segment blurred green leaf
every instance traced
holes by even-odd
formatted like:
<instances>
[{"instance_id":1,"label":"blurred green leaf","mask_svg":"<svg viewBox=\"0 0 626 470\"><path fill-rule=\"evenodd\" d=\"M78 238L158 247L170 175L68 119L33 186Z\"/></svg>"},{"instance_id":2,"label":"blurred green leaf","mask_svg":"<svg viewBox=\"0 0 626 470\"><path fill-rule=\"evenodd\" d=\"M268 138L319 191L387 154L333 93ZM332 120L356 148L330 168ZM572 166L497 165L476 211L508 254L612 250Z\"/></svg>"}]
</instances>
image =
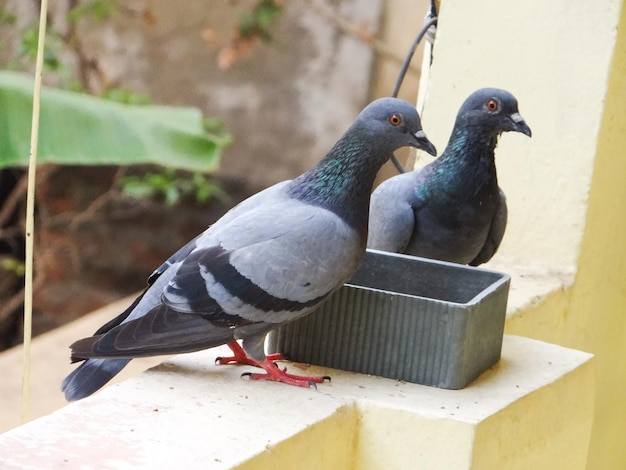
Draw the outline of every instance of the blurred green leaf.
<instances>
[{"instance_id":1,"label":"blurred green leaf","mask_svg":"<svg viewBox=\"0 0 626 470\"><path fill-rule=\"evenodd\" d=\"M229 197L227 194L219 184L207 177L207 175L199 173L194 173L191 181L192 185L192 191L195 197L196 203L204 203L206 202L214 197L223 202L228 203L230 202Z\"/></svg>"},{"instance_id":2,"label":"blurred green leaf","mask_svg":"<svg viewBox=\"0 0 626 470\"><path fill-rule=\"evenodd\" d=\"M222 149L232 141L228 134L207 132L201 111L195 108L178 108L163 106L128 105L105 100L84 94L44 87L42 91L38 161L65 164L116 164L123 165L151 163L194 171L211 171L217 167ZM0 72L0 167L27 164L29 152L33 79L26 75L10 72Z\"/></svg>"},{"instance_id":3,"label":"blurred green leaf","mask_svg":"<svg viewBox=\"0 0 626 470\"><path fill-rule=\"evenodd\" d=\"M255 4L251 10L240 13L238 30L240 37L247 38L258 37L265 41L271 40L270 27L277 21L281 14L283 8L282 3L275 0L260 0Z\"/></svg>"},{"instance_id":4,"label":"blurred green leaf","mask_svg":"<svg viewBox=\"0 0 626 470\"><path fill-rule=\"evenodd\" d=\"M16 21L16 15L12 12L6 8L2 7L0 7L0 23L13 25Z\"/></svg>"},{"instance_id":5,"label":"blurred green leaf","mask_svg":"<svg viewBox=\"0 0 626 470\"><path fill-rule=\"evenodd\" d=\"M23 277L25 273L25 267L24 262L12 257L2 257L0 260L0 269L1 269L12 274L17 278Z\"/></svg>"},{"instance_id":6,"label":"blurred green leaf","mask_svg":"<svg viewBox=\"0 0 626 470\"><path fill-rule=\"evenodd\" d=\"M19 50L19 54L34 62L37 54L38 40L38 26L32 26L25 29L21 34ZM58 38L55 33L51 30L46 38L46 43L44 47L44 54L43 65L48 70L58 70L61 64L57 54L55 45L58 41Z\"/></svg>"},{"instance_id":7,"label":"blurred green leaf","mask_svg":"<svg viewBox=\"0 0 626 470\"><path fill-rule=\"evenodd\" d=\"M147 95L119 88L110 88L103 91L99 96L104 99L120 103L136 105L147 105L153 103L151 98Z\"/></svg>"},{"instance_id":8,"label":"blurred green leaf","mask_svg":"<svg viewBox=\"0 0 626 470\"><path fill-rule=\"evenodd\" d=\"M202 204L214 197L224 202L229 202L229 197L219 184L207 175L197 172L191 174L178 172L166 167L163 171L151 172L141 175L130 175L120 179L119 184L122 194L135 199L158 199L171 206L179 203L183 197L191 197L197 203Z\"/></svg>"},{"instance_id":9,"label":"blurred green leaf","mask_svg":"<svg viewBox=\"0 0 626 470\"><path fill-rule=\"evenodd\" d=\"M115 11L117 7L116 1L112 0L90 0L79 5L71 9L68 15L68 20L74 22L86 17L90 17L96 20L103 20L109 18Z\"/></svg>"}]
</instances>

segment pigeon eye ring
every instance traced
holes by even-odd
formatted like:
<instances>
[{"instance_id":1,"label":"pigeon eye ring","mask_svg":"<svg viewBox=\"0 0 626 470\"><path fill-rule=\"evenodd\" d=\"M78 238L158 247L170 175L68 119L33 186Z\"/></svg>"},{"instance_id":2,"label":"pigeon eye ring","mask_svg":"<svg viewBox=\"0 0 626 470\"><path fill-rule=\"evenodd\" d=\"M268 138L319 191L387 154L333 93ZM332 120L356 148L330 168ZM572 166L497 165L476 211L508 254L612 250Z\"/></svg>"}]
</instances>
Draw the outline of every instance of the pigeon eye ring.
<instances>
[{"instance_id":1,"label":"pigeon eye ring","mask_svg":"<svg viewBox=\"0 0 626 470\"><path fill-rule=\"evenodd\" d=\"M397 126L401 124L402 120L402 119L399 115L395 114L394 114L389 117L389 121L393 126Z\"/></svg>"},{"instance_id":2,"label":"pigeon eye ring","mask_svg":"<svg viewBox=\"0 0 626 470\"><path fill-rule=\"evenodd\" d=\"M494 99L491 99L487 101L486 106L488 110L492 112L496 112L497 111L499 107L499 103Z\"/></svg>"}]
</instances>

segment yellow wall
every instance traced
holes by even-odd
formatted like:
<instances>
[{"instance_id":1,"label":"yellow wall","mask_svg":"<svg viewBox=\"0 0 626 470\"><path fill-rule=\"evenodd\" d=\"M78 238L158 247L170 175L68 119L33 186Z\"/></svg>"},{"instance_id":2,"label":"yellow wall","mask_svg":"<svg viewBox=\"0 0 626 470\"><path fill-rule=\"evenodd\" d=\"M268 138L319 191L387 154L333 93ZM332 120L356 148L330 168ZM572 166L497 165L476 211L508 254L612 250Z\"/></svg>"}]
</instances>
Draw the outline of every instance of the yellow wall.
<instances>
[{"instance_id":1,"label":"yellow wall","mask_svg":"<svg viewBox=\"0 0 626 470\"><path fill-rule=\"evenodd\" d=\"M583 239L578 264L578 272L574 285L566 291L553 294L545 304L523 313L522 318L514 318L507 330L593 352L596 356L596 410L588 464L589 469L626 468L626 448L623 443L626 432L626 251L626 220L623 215L626 204L626 159L624 153L626 149L626 119L624 113L626 98L626 15L622 12L619 31L604 104ZM553 320L538 324L546 316Z\"/></svg>"},{"instance_id":2,"label":"yellow wall","mask_svg":"<svg viewBox=\"0 0 626 470\"><path fill-rule=\"evenodd\" d=\"M588 455L586 444L589 438L590 423L593 413L578 413L582 408L593 406L593 375L594 369L587 364L583 369L567 374L549 387L537 391L517 401L477 425L471 468L476 470L489 469L523 470L534 469L585 469L585 460ZM592 386L581 387L581 383Z\"/></svg>"},{"instance_id":3,"label":"yellow wall","mask_svg":"<svg viewBox=\"0 0 626 470\"><path fill-rule=\"evenodd\" d=\"M626 116L624 112L626 103L626 10L623 10L605 104L592 184L584 239L578 264L579 268L577 280L572 290L568 314L575 318L580 318L580 327L569 344L593 352L597 358L597 405L591 444L592 451L589 458L589 468L626 468L626 447L623 440L626 435L626 222L625 214L626 202Z\"/></svg>"},{"instance_id":4,"label":"yellow wall","mask_svg":"<svg viewBox=\"0 0 626 470\"><path fill-rule=\"evenodd\" d=\"M507 323L507 333L520 334L591 352L596 355L596 408L588 460L588 469L626 468L626 281L626 113L626 18L621 1L601 0L594 2L528 0L523 2L512 0L444 0L424 116L424 129L439 148L443 149L459 105L470 92L485 85L506 88L519 98L521 112L533 130L532 141L523 136L506 134L501 138L496 157L500 183L508 197L509 222L499 259L521 261L530 266L545 265L546 269L574 273L574 283L548 295L534 306L516 313Z\"/></svg>"}]
</instances>

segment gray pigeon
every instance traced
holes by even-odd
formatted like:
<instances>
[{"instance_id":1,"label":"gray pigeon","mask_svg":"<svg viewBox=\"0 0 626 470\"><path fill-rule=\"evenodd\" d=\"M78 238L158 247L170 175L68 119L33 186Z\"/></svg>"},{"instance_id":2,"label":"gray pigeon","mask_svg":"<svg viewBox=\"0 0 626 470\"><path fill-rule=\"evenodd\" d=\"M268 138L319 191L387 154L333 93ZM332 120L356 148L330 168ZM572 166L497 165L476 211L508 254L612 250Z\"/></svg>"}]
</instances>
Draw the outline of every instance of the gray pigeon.
<instances>
[{"instance_id":1,"label":"gray pigeon","mask_svg":"<svg viewBox=\"0 0 626 470\"><path fill-rule=\"evenodd\" d=\"M317 165L294 180L279 183L249 198L232 209L205 231L178 251L149 277L147 288L128 309L99 329L93 336L79 340L71 345L72 362L85 361L62 381L62 388L68 401L80 399L98 390L135 357L191 352L228 343L235 355L218 359L218 363L242 363L262 367L267 373L247 374L251 379L265 379L306 387L322 382L326 377L304 377L289 374L277 367L263 352L265 334L283 323L294 320L313 311L355 273L364 256L367 234L369 199L376 173L392 152L403 146L414 146L435 155L435 148L425 136L415 107L406 101L393 98L383 98L373 102L362 111L348 130ZM243 348L235 340L243 340Z\"/></svg>"},{"instance_id":2,"label":"gray pigeon","mask_svg":"<svg viewBox=\"0 0 626 470\"><path fill-rule=\"evenodd\" d=\"M519 112L516 98L505 90L487 88L471 93L460 109L448 145L441 156L420 170L395 176L383 182L371 196L368 248L409 254L422 257L477 266L489 260L496 252L504 235L507 219L507 209L505 195L498 186L494 155L499 135L507 131L520 132L530 137L531 131Z\"/></svg>"}]
</instances>

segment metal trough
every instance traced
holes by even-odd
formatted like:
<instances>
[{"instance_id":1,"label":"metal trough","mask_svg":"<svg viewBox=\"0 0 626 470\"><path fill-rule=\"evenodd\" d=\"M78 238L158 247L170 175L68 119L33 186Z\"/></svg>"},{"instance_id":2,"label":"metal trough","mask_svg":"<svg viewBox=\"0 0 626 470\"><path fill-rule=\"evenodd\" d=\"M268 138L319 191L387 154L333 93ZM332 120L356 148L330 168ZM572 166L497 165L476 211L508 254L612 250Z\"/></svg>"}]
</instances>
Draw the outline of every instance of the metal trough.
<instances>
[{"instance_id":1,"label":"metal trough","mask_svg":"<svg viewBox=\"0 0 626 470\"><path fill-rule=\"evenodd\" d=\"M317 311L301 319L282 326L270 335L269 348L294 361L375 375L449 389L462 389L500 359L510 277L504 274L477 268L404 255L368 250L363 266L348 283L342 287Z\"/></svg>"}]
</instances>

